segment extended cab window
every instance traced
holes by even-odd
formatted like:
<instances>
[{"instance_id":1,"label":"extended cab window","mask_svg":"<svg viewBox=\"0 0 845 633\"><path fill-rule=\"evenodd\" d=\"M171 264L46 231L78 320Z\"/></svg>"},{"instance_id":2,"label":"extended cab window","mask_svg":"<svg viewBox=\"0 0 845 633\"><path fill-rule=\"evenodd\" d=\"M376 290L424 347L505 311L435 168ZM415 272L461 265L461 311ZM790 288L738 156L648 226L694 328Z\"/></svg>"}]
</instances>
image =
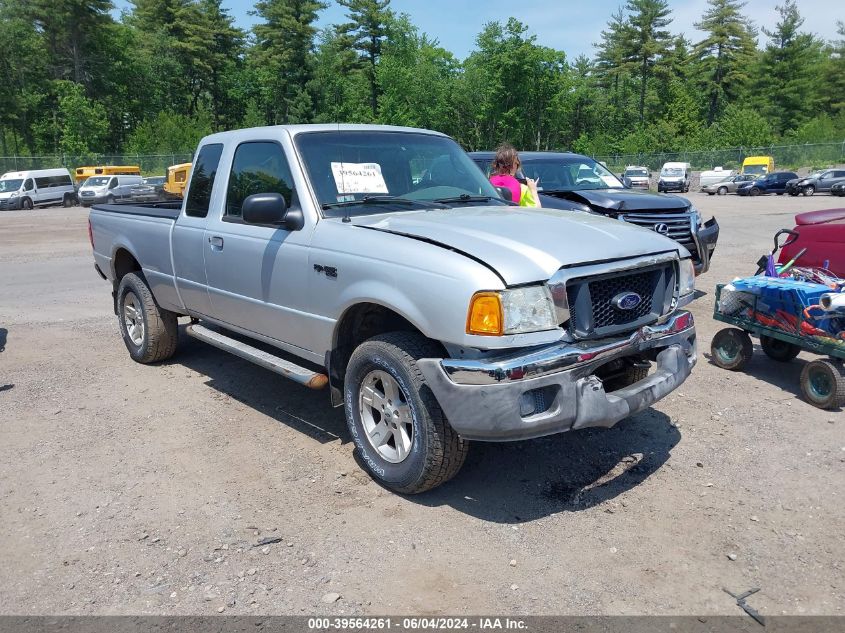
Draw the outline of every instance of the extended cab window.
<instances>
[{"instance_id":1,"label":"extended cab window","mask_svg":"<svg viewBox=\"0 0 845 633\"><path fill-rule=\"evenodd\" d=\"M274 142L262 142L244 142L236 148L228 184L225 214L226 218L241 218L243 201L250 195L262 193L278 193L283 196L288 206L293 207L297 206L297 202L291 173L283 150L280 145Z\"/></svg>"},{"instance_id":2,"label":"extended cab window","mask_svg":"<svg viewBox=\"0 0 845 633\"><path fill-rule=\"evenodd\" d=\"M188 192L185 209L186 215L196 217L206 217L209 209L214 181L219 164L223 148L222 144L216 143L203 146L198 153L193 170Z\"/></svg>"}]
</instances>

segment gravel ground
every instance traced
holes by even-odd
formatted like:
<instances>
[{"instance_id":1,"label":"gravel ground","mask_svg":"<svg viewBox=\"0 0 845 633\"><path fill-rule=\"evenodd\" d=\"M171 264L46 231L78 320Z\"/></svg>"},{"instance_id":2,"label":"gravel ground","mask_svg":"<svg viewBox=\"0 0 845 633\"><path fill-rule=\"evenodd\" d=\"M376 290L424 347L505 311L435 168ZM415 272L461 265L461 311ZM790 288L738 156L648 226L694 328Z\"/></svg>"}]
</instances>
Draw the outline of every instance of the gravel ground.
<instances>
[{"instance_id":1,"label":"gravel ground","mask_svg":"<svg viewBox=\"0 0 845 633\"><path fill-rule=\"evenodd\" d=\"M791 226L795 212L843 205L828 196L739 198L689 194L707 219L715 213L723 231L711 272L699 279L700 296L692 306L699 327L700 362L687 384L654 407L607 430L589 430L513 444L475 444L459 477L429 494L405 498L383 490L360 471L340 409L331 409L326 394L311 392L248 363L183 336L177 357L161 366L141 366L129 360L111 311L109 287L94 273L83 208L0 214L0 535L4 551L0 574L0 614L414 614L739 614L735 601L722 591L761 588L748 602L764 614L842 614L845 601L844 503L845 421L841 412L819 411L800 400L797 383L806 355L782 366L757 353L746 373L728 373L708 363L709 341L720 326L710 318L715 284L752 271L776 229Z\"/></svg>"}]
</instances>

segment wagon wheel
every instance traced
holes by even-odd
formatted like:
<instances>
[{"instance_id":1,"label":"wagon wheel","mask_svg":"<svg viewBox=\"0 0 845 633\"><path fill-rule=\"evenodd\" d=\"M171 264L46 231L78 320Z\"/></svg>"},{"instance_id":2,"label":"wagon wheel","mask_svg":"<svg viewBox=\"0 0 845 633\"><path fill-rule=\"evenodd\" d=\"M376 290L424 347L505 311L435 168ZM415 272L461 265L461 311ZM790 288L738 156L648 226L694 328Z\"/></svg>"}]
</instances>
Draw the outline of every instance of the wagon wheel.
<instances>
[{"instance_id":1,"label":"wagon wheel","mask_svg":"<svg viewBox=\"0 0 845 633\"><path fill-rule=\"evenodd\" d=\"M738 371L744 368L753 355L753 345L750 337L745 331L735 328L726 328L719 331L714 337L711 343L711 350L713 362L719 367L733 371Z\"/></svg>"},{"instance_id":2,"label":"wagon wheel","mask_svg":"<svg viewBox=\"0 0 845 633\"><path fill-rule=\"evenodd\" d=\"M809 363L805 366L801 374L800 381L801 390L805 398L810 404L823 409L834 409L845 406L845 368L841 362L825 360L817 360Z\"/></svg>"}]
</instances>

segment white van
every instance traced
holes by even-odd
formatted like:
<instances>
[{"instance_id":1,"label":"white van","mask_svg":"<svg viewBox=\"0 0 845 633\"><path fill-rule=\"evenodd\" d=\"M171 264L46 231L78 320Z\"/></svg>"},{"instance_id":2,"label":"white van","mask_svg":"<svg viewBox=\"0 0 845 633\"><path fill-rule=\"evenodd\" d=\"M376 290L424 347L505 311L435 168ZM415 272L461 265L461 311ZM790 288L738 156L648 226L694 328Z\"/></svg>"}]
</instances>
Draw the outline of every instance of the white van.
<instances>
[{"instance_id":1,"label":"white van","mask_svg":"<svg viewBox=\"0 0 845 633\"><path fill-rule=\"evenodd\" d=\"M663 165L658 182L658 192L678 191L683 192L689 191L691 174L691 166L689 163L675 162L668 162Z\"/></svg>"},{"instance_id":2,"label":"white van","mask_svg":"<svg viewBox=\"0 0 845 633\"><path fill-rule=\"evenodd\" d=\"M728 179L736 173L734 170L725 170L720 165L711 170L701 171L699 184L702 188L708 185L717 183Z\"/></svg>"},{"instance_id":3,"label":"white van","mask_svg":"<svg viewBox=\"0 0 845 633\"><path fill-rule=\"evenodd\" d=\"M142 176L122 175L101 175L88 177L79 188L79 199L82 206L87 207L97 203L111 203L130 199L133 187L140 185L143 181Z\"/></svg>"},{"instance_id":4,"label":"white van","mask_svg":"<svg viewBox=\"0 0 845 633\"><path fill-rule=\"evenodd\" d=\"M61 204L66 207L73 206L76 200L76 194L74 185L68 169L52 169L9 172L0 176L0 210L23 209L31 209L35 206L43 206Z\"/></svg>"}]
</instances>

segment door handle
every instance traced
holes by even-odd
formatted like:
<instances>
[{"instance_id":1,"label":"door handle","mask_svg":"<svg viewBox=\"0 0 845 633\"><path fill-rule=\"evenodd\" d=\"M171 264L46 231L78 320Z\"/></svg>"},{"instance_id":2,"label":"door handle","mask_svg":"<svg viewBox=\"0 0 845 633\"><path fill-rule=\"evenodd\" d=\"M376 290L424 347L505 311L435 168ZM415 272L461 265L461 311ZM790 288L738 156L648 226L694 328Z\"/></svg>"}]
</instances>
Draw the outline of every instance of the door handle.
<instances>
[{"instance_id":1,"label":"door handle","mask_svg":"<svg viewBox=\"0 0 845 633\"><path fill-rule=\"evenodd\" d=\"M213 249L222 250L224 243L224 239L219 236L211 236L207 239L211 245Z\"/></svg>"}]
</instances>

